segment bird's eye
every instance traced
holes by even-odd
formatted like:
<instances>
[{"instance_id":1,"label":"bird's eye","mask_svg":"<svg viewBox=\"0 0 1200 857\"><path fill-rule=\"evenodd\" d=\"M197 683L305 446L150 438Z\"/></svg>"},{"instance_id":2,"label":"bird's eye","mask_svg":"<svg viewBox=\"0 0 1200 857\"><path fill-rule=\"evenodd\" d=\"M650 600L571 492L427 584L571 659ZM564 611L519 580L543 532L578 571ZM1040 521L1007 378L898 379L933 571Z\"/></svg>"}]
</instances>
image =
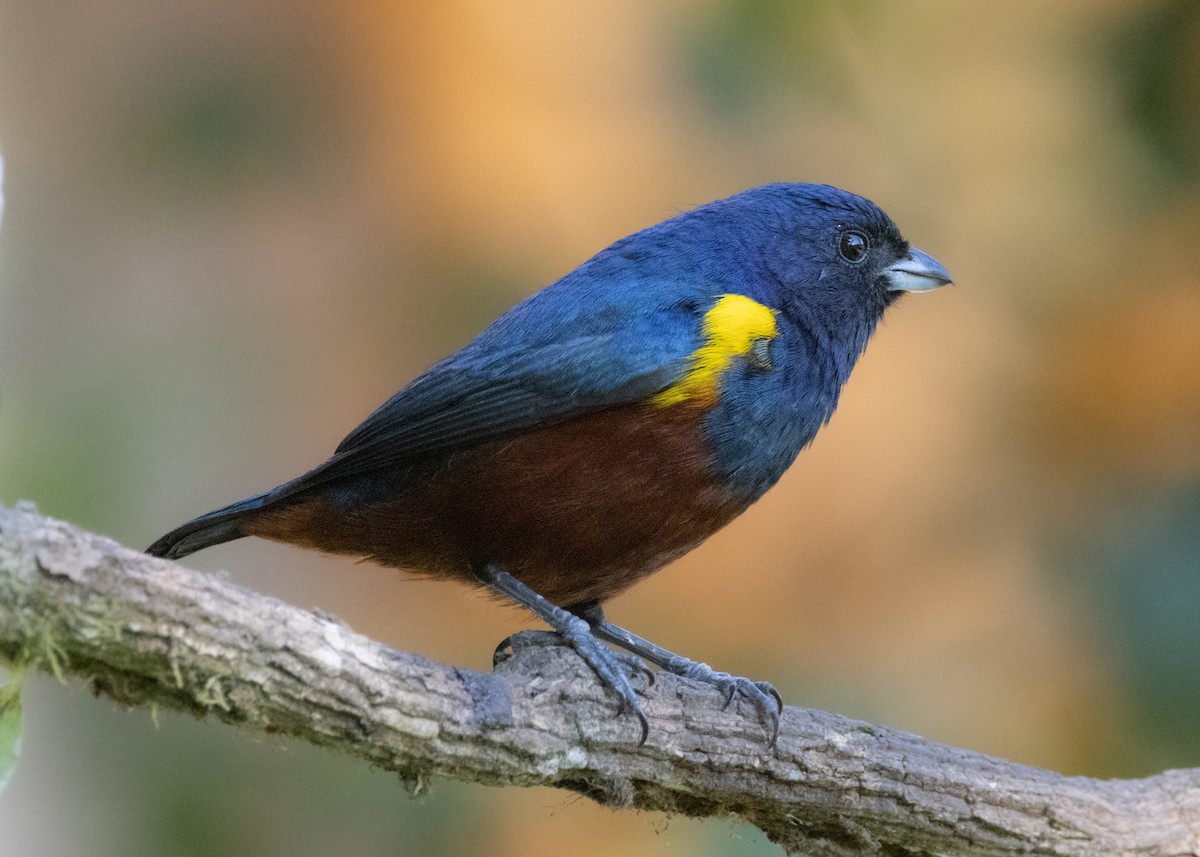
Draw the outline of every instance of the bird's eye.
<instances>
[{"instance_id":1,"label":"bird's eye","mask_svg":"<svg viewBox=\"0 0 1200 857\"><path fill-rule=\"evenodd\" d=\"M838 253L845 261L856 264L862 261L870 248L869 239L860 231L848 230L840 233L838 240Z\"/></svg>"}]
</instances>

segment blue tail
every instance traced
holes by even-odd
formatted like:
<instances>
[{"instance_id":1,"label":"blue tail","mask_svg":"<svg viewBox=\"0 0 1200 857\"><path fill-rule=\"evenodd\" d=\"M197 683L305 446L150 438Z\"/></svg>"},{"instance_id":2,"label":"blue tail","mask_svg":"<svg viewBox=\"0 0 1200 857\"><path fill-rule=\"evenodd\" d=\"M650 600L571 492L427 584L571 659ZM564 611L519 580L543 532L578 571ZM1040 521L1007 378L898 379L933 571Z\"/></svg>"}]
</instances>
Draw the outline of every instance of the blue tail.
<instances>
[{"instance_id":1,"label":"blue tail","mask_svg":"<svg viewBox=\"0 0 1200 857\"><path fill-rule=\"evenodd\" d=\"M198 517L178 527L157 540L146 551L149 555L175 560L207 547L233 540L245 535L241 528L246 514L261 509L264 505L268 494L261 494L238 502Z\"/></svg>"}]
</instances>

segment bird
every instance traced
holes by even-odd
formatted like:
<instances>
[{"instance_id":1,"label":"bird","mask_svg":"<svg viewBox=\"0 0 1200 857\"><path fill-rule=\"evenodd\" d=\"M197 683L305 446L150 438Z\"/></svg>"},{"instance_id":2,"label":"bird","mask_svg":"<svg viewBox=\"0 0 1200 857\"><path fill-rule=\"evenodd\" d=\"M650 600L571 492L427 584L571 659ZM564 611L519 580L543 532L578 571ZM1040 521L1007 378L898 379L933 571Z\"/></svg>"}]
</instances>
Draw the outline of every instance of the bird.
<instances>
[{"instance_id":1,"label":"bird","mask_svg":"<svg viewBox=\"0 0 1200 857\"><path fill-rule=\"evenodd\" d=\"M773 485L831 417L848 376L886 310L905 293L928 291L952 282L946 267L905 241L893 221L871 200L829 185L782 182L764 185L686 211L619 240L502 315L470 342L418 376L351 430L328 459L290 482L187 521L151 544L148 554L175 560L212 545L254 536L482 587L536 614L583 659L625 712L637 715L644 744L649 728L632 681L632 668L653 666L720 688L727 704L743 696L758 710L772 745L777 738L783 699L770 683L730 675L667 650L606 620L604 602L691 550L747 509Z\"/></svg>"}]
</instances>

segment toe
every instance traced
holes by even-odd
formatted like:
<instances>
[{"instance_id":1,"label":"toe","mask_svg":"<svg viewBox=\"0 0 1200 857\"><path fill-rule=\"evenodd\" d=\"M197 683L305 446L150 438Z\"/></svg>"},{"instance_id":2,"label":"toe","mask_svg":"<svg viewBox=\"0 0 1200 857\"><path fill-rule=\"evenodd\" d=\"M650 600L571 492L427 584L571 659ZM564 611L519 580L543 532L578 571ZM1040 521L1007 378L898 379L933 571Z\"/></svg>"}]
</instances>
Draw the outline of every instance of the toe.
<instances>
[{"instance_id":1,"label":"toe","mask_svg":"<svg viewBox=\"0 0 1200 857\"><path fill-rule=\"evenodd\" d=\"M562 637L585 661L606 688L615 693L620 700L622 713L632 713L638 718L641 733L639 745L646 743L649 732L649 723L641 707L636 693L623 667L625 661L592 634L588 625L580 619L559 631ZM639 663L642 669L646 668Z\"/></svg>"}]
</instances>

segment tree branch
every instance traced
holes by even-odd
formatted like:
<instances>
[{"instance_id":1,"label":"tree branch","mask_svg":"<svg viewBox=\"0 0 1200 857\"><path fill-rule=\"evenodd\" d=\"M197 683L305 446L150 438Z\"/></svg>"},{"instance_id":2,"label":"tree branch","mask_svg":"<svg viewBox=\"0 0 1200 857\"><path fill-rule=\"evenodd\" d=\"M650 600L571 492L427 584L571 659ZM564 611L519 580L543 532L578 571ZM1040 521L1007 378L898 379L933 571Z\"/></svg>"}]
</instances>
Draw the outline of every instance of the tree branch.
<instances>
[{"instance_id":1,"label":"tree branch","mask_svg":"<svg viewBox=\"0 0 1200 857\"><path fill-rule=\"evenodd\" d=\"M518 635L512 656L489 675L443 665L372 642L331 617L305 611L36 514L31 508L0 509L0 657L89 680L96 690L126 705L159 705L332 747L398 773L414 793L437 775L494 785L544 785L568 788L614 808L632 806L694 816L741 816L792 853L823 855L889 854L1200 855L1200 770L1171 771L1141 780L1107 781L1064 776L936 744L904 733L813 710L786 708L776 751L768 751L755 712L724 709L717 691L662 674L644 692L650 739L639 748L636 720L615 715L615 705L575 655L561 647L536 644L545 636Z\"/></svg>"}]
</instances>

